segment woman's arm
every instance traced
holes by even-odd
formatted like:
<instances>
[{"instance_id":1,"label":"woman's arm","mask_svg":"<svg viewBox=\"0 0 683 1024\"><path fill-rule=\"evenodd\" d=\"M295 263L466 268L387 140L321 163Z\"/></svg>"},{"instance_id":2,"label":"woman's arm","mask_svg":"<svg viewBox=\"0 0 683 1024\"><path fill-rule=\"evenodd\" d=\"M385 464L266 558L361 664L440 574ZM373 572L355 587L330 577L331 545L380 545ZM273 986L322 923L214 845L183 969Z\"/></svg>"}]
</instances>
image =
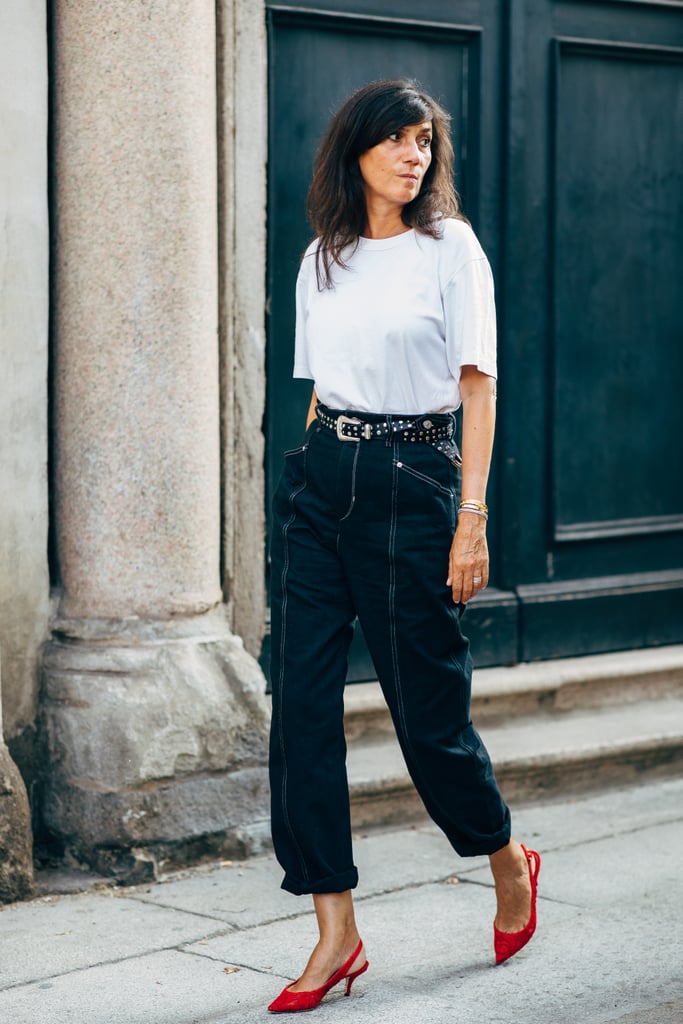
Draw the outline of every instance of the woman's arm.
<instances>
[{"instance_id":1,"label":"woman's arm","mask_svg":"<svg viewBox=\"0 0 683 1024\"><path fill-rule=\"evenodd\" d=\"M306 424L306 430L309 426L316 417L315 408L318 403L315 387L312 392L312 395L307 415Z\"/></svg>"},{"instance_id":2,"label":"woman's arm","mask_svg":"<svg viewBox=\"0 0 683 1024\"><path fill-rule=\"evenodd\" d=\"M462 499L484 502L492 452L495 423L496 381L470 365L462 367L460 381L463 415L462 446ZM489 564L485 518L473 512L461 512L458 516L457 526L450 552L447 585L452 587L454 603L465 603L488 584ZM481 583L473 584L473 578L482 577Z\"/></svg>"}]
</instances>

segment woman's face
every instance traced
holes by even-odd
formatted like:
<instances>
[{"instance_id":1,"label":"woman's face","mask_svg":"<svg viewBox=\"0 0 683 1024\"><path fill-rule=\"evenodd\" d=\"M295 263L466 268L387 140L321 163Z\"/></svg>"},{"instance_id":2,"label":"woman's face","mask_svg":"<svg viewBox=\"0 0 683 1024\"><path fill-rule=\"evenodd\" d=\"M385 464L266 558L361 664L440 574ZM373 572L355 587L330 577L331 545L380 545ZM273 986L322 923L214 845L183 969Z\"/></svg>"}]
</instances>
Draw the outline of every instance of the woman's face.
<instances>
[{"instance_id":1,"label":"woman's face","mask_svg":"<svg viewBox=\"0 0 683 1024\"><path fill-rule=\"evenodd\" d=\"M432 121L426 121L420 124L405 126L359 156L359 166L365 186L366 200L369 204L384 203L395 204L402 207L411 201L418 195L426 172L431 162Z\"/></svg>"}]
</instances>

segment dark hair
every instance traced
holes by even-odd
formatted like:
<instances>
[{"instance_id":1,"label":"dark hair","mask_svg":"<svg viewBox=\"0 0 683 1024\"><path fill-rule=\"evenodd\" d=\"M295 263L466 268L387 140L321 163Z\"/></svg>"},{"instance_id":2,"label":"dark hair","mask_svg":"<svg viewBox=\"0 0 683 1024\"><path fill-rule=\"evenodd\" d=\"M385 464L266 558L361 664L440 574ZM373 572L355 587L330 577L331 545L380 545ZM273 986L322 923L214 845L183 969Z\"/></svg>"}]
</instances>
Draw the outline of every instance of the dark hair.
<instances>
[{"instance_id":1,"label":"dark hair","mask_svg":"<svg viewBox=\"0 0 683 1024\"><path fill-rule=\"evenodd\" d=\"M319 239L316 267L319 288L331 287L331 268L333 263L345 267L341 252L350 244L356 242L366 227L366 205L364 185L358 162L360 155L384 140L393 132L428 120L432 122L431 162L418 195L402 209L402 219L406 225L434 238L441 237L441 219L445 217L462 217L453 183L453 149L450 137L450 115L412 80L385 80L365 85L350 96L332 119L319 145L307 203L308 217Z\"/></svg>"}]
</instances>

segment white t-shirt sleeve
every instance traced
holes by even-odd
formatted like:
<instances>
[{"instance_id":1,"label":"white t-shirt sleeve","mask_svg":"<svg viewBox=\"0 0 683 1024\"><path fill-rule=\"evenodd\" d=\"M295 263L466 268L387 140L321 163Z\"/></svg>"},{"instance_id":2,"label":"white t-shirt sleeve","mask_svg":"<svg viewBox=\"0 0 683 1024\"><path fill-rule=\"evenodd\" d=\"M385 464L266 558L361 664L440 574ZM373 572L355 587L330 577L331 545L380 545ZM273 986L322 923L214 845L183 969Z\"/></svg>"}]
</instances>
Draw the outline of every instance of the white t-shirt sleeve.
<instances>
[{"instance_id":1,"label":"white t-shirt sleeve","mask_svg":"<svg viewBox=\"0 0 683 1024\"><path fill-rule=\"evenodd\" d=\"M307 330L307 317L309 305L308 295L311 284L311 273L315 281L315 250L312 244L307 251L301 264L297 279L295 293L296 316L295 339L295 352L293 378L314 379L311 369L309 360Z\"/></svg>"},{"instance_id":2,"label":"white t-shirt sleeve","mask_svg":"<svg viewBox=\"0 0 683 1024\"><path fill-rule=\"evenodd\" d=\"M443 293L447 360L449 369L455 379L459 380L461 367L465 365L474 365L482 372L495 378L497 373L496 352L496 323L493 278L488 260L483 256L468 260L453 276L448 282Z\"/></svg>"}]
</instances>

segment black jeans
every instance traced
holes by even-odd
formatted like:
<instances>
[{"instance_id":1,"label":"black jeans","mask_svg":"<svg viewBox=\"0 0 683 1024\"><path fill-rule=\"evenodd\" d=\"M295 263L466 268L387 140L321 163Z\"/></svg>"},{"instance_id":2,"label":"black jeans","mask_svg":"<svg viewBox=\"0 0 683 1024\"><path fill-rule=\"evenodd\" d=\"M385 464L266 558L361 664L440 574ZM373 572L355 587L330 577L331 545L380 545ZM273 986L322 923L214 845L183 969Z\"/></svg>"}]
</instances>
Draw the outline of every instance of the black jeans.
<instances>
[{"instance_id":1,"label":"black jeans","mask_svg":"<svg viewBox=\"0 0 683 1024\"><path fill-rule=\"evenodd\" d=\"M456 523L459 471L431 445L390 439L342 441L314 421L301 447L285 454L285 466L274 499L271 588L273 711L270 760L273 838L276 855L285 872L283 888L296 894L338 892L355 887L359 878L353 862L343 719L343 692L354 617L361 624L411 777L429 813L461 856L490 854L508 844L511 818L496 784L489 756L470 719L471 661L468 642L459 625L462 608L453 604L447 581L449 551Z\"/></svg>"}]
</instances>

